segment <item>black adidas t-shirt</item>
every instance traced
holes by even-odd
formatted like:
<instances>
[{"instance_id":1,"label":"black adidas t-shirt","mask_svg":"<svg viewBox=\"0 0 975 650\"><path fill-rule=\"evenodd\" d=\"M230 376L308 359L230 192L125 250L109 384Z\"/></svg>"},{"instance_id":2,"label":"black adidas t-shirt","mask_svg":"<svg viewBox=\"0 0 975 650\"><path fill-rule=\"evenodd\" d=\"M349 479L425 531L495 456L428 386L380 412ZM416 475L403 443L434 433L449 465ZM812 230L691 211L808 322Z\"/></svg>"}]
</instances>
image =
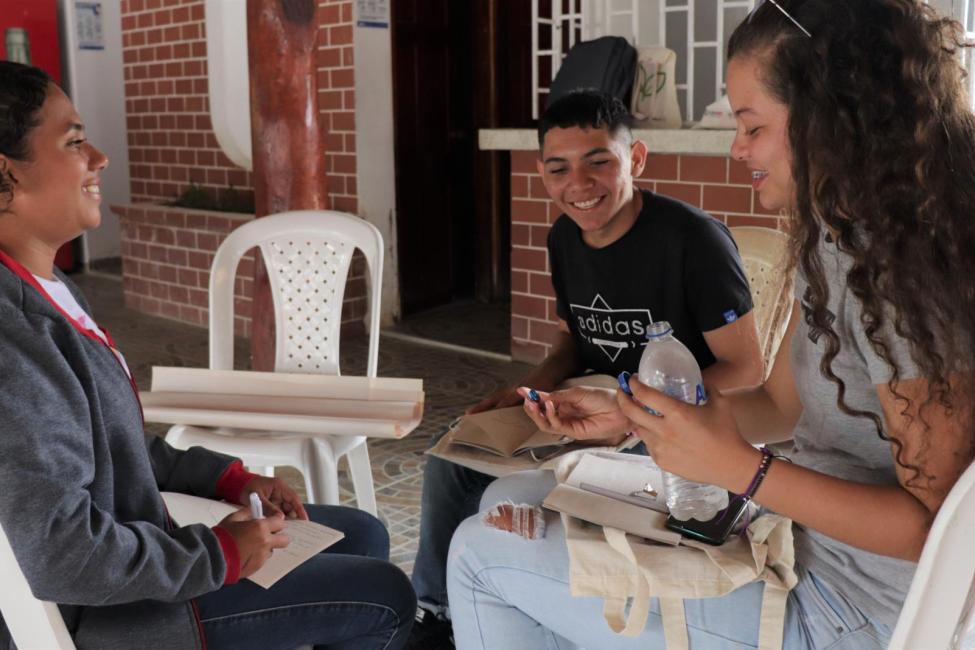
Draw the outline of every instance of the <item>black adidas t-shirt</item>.
<instances>
[{"instance_id":1,"label":"black adidas t-shirt","mask_svg":"<svg viewBox=\"0 0 975 650\"><path fill-rule=\"evenodd\" d=\"M753 306L748 282L736 247L726 226L702 211L675 199L643 191L643 207L632 228L621 239L602 249L593 249L583 241L580 228L564 214L555 222L549 234L548 247L559 316L568 323L584 367L595 372L615 375L624 370L636 372L645 342L645 329L650 322L669 320L675 336L691 350L703 370L716 361L701 333L717 329L749 312Z\"/></svg>"}]
</instances>

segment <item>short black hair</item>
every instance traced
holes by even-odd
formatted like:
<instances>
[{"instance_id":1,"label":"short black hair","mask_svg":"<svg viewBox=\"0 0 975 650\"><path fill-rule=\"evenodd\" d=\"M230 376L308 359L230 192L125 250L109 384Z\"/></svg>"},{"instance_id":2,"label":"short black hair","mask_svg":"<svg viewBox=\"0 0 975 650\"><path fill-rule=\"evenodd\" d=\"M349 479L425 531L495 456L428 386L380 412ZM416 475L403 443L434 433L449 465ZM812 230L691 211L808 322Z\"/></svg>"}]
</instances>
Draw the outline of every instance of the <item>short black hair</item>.
<instances>
[{"instance_id":1,"label":"short black hair","mask_svg":"<svg viewBox=\"0 0 975 650\"><path fill-rule=\"evenodd\" d=\"M47 73L38 68L8 61L0 61L0 153L16 160L27 160L30 155L27 145L27 135L38 123L38 114L46 98L51 79Z\"/></svg>"},{"instance_id":2,"label":"short black hair","mask_svg":"<svg viewBox=\"0 0 975 650\"><path fill-rule=\"evenodd\" d=\"M38 68L8 61L0 61L0 154L14 160L29 160L31 155L28 143L29 134L38 124L38 115L46 99L49 88L53 81L47 73ZM8 173L0 173L0 197L6 197L8 202L12 198L15 179Z\"/></svg>"},{"instance_id":3,"label":"short black hair","mask_svg":"<svg viewBox=\"0 0 975 650\"><path fill-rule=\"evenodd\" d=\"M628 140L632 140L633 118L621 100L607 93L593 89L581 89L569 93L548 106L540 120L537 128L539 148L543 147L545 134L553 128L606 128L614 138L620 131L624 133Z\"/></svg>"}]
</instances>

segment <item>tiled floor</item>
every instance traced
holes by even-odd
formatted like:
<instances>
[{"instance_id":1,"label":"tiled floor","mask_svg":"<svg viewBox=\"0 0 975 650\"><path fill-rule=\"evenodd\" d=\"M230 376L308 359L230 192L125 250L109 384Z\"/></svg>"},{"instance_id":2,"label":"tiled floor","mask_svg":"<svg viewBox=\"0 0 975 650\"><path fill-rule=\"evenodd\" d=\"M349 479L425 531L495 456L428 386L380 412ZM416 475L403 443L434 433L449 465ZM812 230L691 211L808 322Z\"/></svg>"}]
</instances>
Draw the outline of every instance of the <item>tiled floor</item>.
<instances>
[{"instance_id":1,"label":"tiled floor","mask_svg":"<svg viewBox=\"0 0 975 650\"><path fill-rule=\"evenodd\" d=\"M425 450L432 436L444 429L450 421L477 399L514 381L529 369L526 365L455 352L384 337L380 344L379 372L382 376L423 378L426 397L424 418L419 428L403 440L373 440L369 444L380 514L390 530L392 544L391 559L407 572L412 570L419 528L419 503ZM157 365L204 367L207 362L207 333L204 329L144 315L125 308L120 281L109 276L95 275L77 275L72 277L88 298L97 321L112 333L142 389L148 391L151 366ZM365 341L361 338L347 338L343 340L342 365L343 374L363 374L365 366ZM458 321L455 329L471 333L480 330L482 338L498 337L493 320L473 318L466 322ZM341 476L343 502L354 503L350 480ZM285 470L280 474L301 490L300 475L294 470ZM244 361L247 356L247 341L238 341L237 356ZM152 432L163 433L164 425L149 425Z\"/></svg>"}]
</instances>

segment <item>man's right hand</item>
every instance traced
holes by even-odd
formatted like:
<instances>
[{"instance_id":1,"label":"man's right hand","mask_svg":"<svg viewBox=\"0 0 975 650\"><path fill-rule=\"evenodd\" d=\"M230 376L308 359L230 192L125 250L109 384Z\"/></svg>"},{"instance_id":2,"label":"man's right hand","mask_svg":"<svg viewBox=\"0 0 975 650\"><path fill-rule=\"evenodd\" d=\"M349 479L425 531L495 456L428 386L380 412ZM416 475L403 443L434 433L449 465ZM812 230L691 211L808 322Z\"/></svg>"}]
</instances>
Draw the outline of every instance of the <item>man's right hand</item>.
<instances>
[{"instance_id":1,"label":"man's right hand","mask_svg":"<svg viewBox=\"0 0 975 650\"><path fill-rule=\"evenodd\" d=\"M247 508L243 508L224 518L218 525L232 536L237 546L240 557L240 578L248 577L262 567L270 557L274 549L287 547L290 543L290 538L281 532L285 525L284 515L280 513L255 521Z\"/></svg>"},{"instance_id":2,"label":"man's right hand","mask_svg":"<svg viewBox=\"0 0 975 650\"><path fill-rule=\"evenodd\" d=\"M515 387L506 387L494 393L493 393L465 411L465 415L469 415L498 408L504 408L518 405L522 403L522 398L517 392Z\"/></svg>"}]
</instances>

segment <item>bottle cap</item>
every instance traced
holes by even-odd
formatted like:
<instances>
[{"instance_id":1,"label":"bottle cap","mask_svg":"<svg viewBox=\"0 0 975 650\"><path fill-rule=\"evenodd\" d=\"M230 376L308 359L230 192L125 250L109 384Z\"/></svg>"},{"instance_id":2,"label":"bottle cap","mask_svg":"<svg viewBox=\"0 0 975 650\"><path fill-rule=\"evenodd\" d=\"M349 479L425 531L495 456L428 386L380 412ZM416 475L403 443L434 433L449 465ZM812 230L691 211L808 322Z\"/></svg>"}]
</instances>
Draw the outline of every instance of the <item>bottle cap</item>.
<instances>
[{"instance_id":1,"label":"bottle cap","mask_svg":"<svg viewBox=\"0 0 975 650\"><path fill-rule=\"evenodd\" d=\"M656 339L671 334L673 330L668 321L659 321L652 323L647 327L646 334L646 338L649 340Z\"/></svg>"}]
</instances>

